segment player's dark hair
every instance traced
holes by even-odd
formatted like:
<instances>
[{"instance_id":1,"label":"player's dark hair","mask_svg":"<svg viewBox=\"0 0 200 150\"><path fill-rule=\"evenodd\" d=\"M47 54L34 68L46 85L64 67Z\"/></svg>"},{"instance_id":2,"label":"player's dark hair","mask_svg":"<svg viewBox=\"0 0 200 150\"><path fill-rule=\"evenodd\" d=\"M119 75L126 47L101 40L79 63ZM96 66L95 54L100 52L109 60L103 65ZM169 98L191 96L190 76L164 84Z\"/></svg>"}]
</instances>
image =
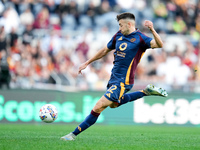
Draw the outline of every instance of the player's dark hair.
<instances>
[{"instance_id":1,"label":"player's dark hair","mask_svg":"<svg viewBox=\"0 0 200 150\"><path fill-rule=\"evenodd\" d=\"M116 16L118 17L116 17L118 22L119 20L123 19L128 19L126 18L131 19L133 19L135 22L135 18L134 14L126 12L124 13L122 13Z\"/></svg>"}]
</instances>

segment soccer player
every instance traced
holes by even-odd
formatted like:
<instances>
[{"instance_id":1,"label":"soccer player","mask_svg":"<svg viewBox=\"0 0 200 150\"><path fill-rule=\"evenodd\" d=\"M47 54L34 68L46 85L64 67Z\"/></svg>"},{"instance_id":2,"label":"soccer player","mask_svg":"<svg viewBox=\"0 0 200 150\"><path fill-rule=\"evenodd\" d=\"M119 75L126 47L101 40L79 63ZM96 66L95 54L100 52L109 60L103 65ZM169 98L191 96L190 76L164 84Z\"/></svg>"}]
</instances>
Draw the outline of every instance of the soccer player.
<instances>
[{"instance_id":1,"label":"soccer player","mask_svg":"<svg viewBox=\"0 0 200 150\"><path fill-rule=\"evenodd\" d=\"M112 38L108 43L107 46L98 51L95 55L84 63L79 67L79 74L84 69L90 64L95 61L103 57L111 51L115 49L114 56L114 65L112 69L112 73L109 81L107 86L107 90L105 93L98 101L91 111L91 112L79 126L72 132L62 137L61 136L61 140L69 141L74 140L78 134L85 130L96 122L101 112L108 107L114 108L124 104L128 102L131 102L140 98L144 96L156 95L165 97L169 94L162 88L158 88L150 84L143 90L130 93L126 93L133 87L134 81L134 76L136 68L140 60L146 49L151 48L160 48L163 46L163 42L158 34L155 30L151 21L145 21L145 26L149 28L155 38L153 39L143 34L139 29L135 28L135 16L131 13L123 13L116 16L119 23L119 30Z\"/></svg>"}]
</instances>

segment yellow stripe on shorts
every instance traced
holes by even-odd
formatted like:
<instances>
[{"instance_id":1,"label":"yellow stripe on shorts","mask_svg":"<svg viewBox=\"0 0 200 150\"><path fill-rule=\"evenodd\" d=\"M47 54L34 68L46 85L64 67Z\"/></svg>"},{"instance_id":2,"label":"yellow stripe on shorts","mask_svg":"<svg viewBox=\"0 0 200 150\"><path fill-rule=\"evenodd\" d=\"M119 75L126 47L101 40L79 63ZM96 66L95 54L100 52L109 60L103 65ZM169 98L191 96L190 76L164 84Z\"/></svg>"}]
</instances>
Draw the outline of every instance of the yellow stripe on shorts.
<instances>
[{"instance_id":1,"label":"yellow stripe on shorts","mask_svg":"<svg viewBox=\"0 0 200 150\"><path fill-rule=\"evenodd\" d=\"M125 86L123 82L120 83L121 90L120 91L120 95L118 101L119 99L119 103L121 100L122 95L123 96L125 90Z\"/></svg>"}]
</instances>

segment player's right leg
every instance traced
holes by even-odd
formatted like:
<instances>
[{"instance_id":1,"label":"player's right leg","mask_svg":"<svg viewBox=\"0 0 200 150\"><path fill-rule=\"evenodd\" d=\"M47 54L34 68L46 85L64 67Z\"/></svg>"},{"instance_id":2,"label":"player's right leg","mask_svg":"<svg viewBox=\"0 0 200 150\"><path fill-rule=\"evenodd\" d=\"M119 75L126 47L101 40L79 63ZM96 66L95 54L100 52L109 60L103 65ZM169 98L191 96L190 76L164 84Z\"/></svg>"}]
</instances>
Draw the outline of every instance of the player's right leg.
<instances>
[{"instance_id":1,"label":"player's right leg","mask_svg":"<svg viewBox=\"0 0 200 150\"><path fill-rule=\"evenodd\" d=\"M104 96L102 96L99 100L94 107L91 112L79 126L72 132L62 137L61 136L61 140L70 141L75 140L76 136L81 133L81 132L85 130L95 123L97 121L98 117L102 111L113 103L113 102L109 100Z\"/></svg>"},{"instance_id":2,"label":"player's right leg","mask_svg":"<svg viewBox=\"0 0 200 150\"><path fill-rule=\"evenodd\" d=\"M149 84L149 86L148 84L144 90L143 90L130 93L124 94L121 99L120 103L117 105L119 106L124 104L128 102L131 102L143 97L144 96L160 96L167 97L168 95L166 91L166 90L163 89L159 87L157 87L151 84Z\"/></svg>"}]
</instances>

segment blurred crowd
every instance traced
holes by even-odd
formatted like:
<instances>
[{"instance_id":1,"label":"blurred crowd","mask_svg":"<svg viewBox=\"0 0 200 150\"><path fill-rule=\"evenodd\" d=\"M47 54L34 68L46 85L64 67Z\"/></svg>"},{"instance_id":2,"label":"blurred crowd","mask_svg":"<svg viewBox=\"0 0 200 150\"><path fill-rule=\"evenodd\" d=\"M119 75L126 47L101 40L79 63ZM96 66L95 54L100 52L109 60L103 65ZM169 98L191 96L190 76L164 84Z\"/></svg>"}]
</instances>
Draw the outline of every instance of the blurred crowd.
<instances>
[{"instance_id":1,"label":"blurred crowd","mask_svg":"<svg viewBox=\"0 0 200 150\"><path fill-rule=\"evenodd\" d=\"M136 18L136 27L149 36L152 37L149 30L143 26L144 20L151 20L154 24L155 29L161 36L164 42L164 47L161 49L149 49L143 57L138 67L136 75L136 81L161 83L166 85L170 88L184 89L189 87L194 88L194 85L200 85L200 0L5 0L0 2L0 88L4 83L9 88L31 88L39 83L69 86L77 87L83 90L93 89L100 90L105 89L111 73L111 69L113 65L113 51L102 59L91 64L87 69L83 71L83 75L77 75L79 65L88 59L101 48L105 46L112 37L119 29L116 15L123 12L130 12L134 14Z\"/></svg>"}]
</instances>

